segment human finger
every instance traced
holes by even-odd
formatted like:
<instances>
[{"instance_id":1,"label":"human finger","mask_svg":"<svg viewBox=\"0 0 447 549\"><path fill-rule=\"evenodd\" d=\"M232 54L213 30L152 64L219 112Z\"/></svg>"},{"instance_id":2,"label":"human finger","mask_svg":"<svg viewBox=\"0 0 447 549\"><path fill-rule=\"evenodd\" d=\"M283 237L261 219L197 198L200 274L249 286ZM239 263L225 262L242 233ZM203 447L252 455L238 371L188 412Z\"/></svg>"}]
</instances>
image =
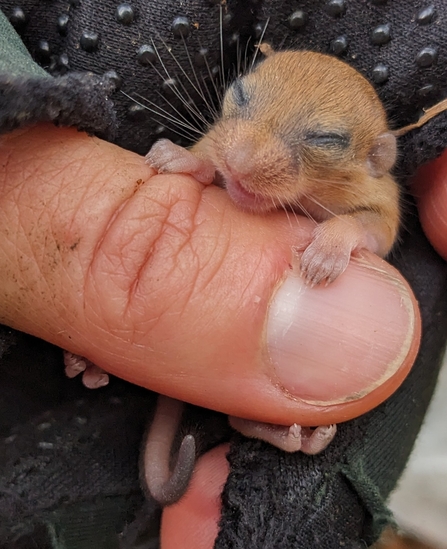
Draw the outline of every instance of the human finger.
<instances>
[{"instance_id":1,"label":"human finger","mask_svg":"<svg viewBox=\"0 0 447 549\"><path fill-rule=\"evenodd\" d=\"M137 155L72 130L43 126L3 137L0 150L3 165L0 197L2 245L0 249L1 311L3 322L52 342L91 361L111 373L158 392L232 415L271 423L312 425L334 423L352 418L377 405L396 389L410 368L417 349L419 323L416 302L407 284L391 266L370 254L352 260L345 274L327 288L309 288L302 282L292 249L308 239L313 227L311 222L279 212L266 216L252 216L238 210L221 188L202 185L188 176L155 175Z\"/></svg>"},{"instance_id":2,"label":"human finger","mask_svg":"<svg viewBox=\"0 0 447 549\"><path fill-rule=\"evenodd\" d=\"M163 513L160 535L163 549L212 549L218 531L218 522L220 517L221 499L221 493L229 472L229 467L225 456L228 451L228 445L221 445L202 456L198 461L187 492L179 502L166 508Z\"/></svg>"},{"instance_id":3,"label":"human finger","mask_svg":"<svg viewBox=\"0 0 447 549\"><path fill-rule=\"evenodd\" d=\"M418 171L413 184L413 191L417 201L420 220L425 233L434 247L443 258L447 260L447 150L439 158L423 167Z\"/></svg>"}]
</instances>

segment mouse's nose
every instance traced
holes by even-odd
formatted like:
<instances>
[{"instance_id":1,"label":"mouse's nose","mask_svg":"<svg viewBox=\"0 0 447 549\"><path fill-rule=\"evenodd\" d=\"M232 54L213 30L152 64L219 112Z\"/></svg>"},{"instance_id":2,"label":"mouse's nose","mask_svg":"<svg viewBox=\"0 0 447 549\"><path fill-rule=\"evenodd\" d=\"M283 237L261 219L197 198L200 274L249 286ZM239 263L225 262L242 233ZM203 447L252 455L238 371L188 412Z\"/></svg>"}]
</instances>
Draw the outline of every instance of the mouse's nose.
<instances>
[{"instance_id":1,"label":"mouse's nose","mask_svg":"<svg viewBox=\"0 0 447 549\"><path fill-rule=\"evenodd\" d=\"M253 164L255 149L255 145L247 141L236 142L229 147L225 155L225 164L231 175L237 178L250 174L253 170Z\"/></svg>"}]
</instances>

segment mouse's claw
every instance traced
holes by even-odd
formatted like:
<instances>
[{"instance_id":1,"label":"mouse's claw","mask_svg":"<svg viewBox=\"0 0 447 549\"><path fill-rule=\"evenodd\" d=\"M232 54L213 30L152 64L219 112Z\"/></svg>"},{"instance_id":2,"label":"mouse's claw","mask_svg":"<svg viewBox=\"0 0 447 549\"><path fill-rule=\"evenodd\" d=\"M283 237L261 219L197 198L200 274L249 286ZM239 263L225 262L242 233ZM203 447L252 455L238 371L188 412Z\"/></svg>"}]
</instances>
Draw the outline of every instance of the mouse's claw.
<instances>
[{"instance_id":1,"label":"mouse's claw","mask_svg":"<svg viewBox=\"0 0 447 549\"><path fill-rule=\"evenodd\" d=\"M154 143L151 149L146 155L146 163L158 171L158 173L177 173L188 174L192 176L198 181L205 184L212 183L215 173L215 167L210 161L200 158L188 150L180 146L173 143L167 139L161 139Z\"/></svg>"},{"instance_id":2,"label":"mouse's claw","mask_svg":"<svg viewBox=\"0 0 447 549\"><path fill-rule=\"evenodd\" d=\"M324 450L334 438L337 429L336 425L319 426L315 428L303 427L295 423L290 426L275 425L229 416L230 425L245 436L263 440L282 450L290 453L300 451L307 454L312 455L316 454Z\"/></svg>"},{"instance_id":3,"label":"mouse's claw","mask_svg":"<svg viewBox=\"0 0 447 549\"><path fill-rule=\"evenodd\" d=\"M87 360L80 356L64 350L64 357L65 373L68 378L74 378L79 374L85 371L87 367Z\"/></svg>"},{"instance_id":4,"label":"mouse's claw","mask_svg":"<svg viewBox=\"0 0 447 549\"><path fill-rule=\"evenodd\" d=\"M344 272L348 266L352 250L356 247L359 239L355 231L356 227L353 228L344 226L339 219L324 222L317 227L314 232L312 241L302 254L300 262L301 274L304 279L310 286L314 286L326 281L326 284L330 284Z\"/></svg>"},{"instance_id":5,"label":"mouse's claw","mask_svg":"<svg viewBox=\"0 0 447 549\"><path fill-rule=\"evenodd\" d=\"M302 428L301 435L301 451L309 455L314 455L321 452L328 446L335 436L337 429L336 423L331 425L319 426L314 429L308 427Z\"/></svg>"},{"instance_id":6,"label":"mouse's claw","mask_svg":"<svg viewBox=\"0 0 447 549\"><path fill-rule=\"evenodd\" d=\"M313 243L304 252L301 259L301 273L306 282L312 287L326 281L326 285L332 282L345 271L348 265L350 257L350 252L341 253L337 250L330 251L326 253Z\"/></svg>"},{"instance_id":7,"label":"mouse's claw","mask_svg":"<svg viewBox=\"0 0 447 549\"><path fill-rule=\"evenodd\" d=\"M306 249L302 255L300 264L301 268L301 273L306 282L311 286L317 285L325 281L328 285L332 282L345 271L349 263L351 251L349 246L344 249L337 247L332 248L324 245L318 240L314 240Z\"/></svg>"},{"instance_id":8,"label":"mouse's claw","mask_svg":"<svg viewBox=\"0 0 447 549\"><path fill-rule=\"evenodd\" d=\"M312 241L307 247L301 257L300 263L301 275L310 286L314 286L326 281L326 285L331 283L345 271L349 263L352 252L364 248L376 254L378 249L377 241L366 227L371 223L371 215L362 221L361 215L348 214L350 215L339 215L323 222L317 226L313 232Z\"/></svg>"}]
</instances>

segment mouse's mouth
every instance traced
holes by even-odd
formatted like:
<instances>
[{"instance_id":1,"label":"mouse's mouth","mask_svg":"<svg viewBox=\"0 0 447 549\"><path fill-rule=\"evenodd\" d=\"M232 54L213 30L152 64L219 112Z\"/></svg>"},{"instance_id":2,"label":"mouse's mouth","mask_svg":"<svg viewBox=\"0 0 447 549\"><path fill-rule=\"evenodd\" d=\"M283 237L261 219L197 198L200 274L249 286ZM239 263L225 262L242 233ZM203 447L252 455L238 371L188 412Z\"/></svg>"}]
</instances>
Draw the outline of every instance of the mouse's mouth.
<instances>
[{"instance_id":1,"label":"mouse's mouth","mask_svg":"<svg viewBox=\"0 0 447 549\"><path fill-rule=\"evenodd\" d=\"M225 188L233 202L242 209L257 213L269 211L275 208L273 201L270 197L265 197L259 194L248 191L238 179L230 175L219 173L217 184Z\"/></svg>"}]
</instances>

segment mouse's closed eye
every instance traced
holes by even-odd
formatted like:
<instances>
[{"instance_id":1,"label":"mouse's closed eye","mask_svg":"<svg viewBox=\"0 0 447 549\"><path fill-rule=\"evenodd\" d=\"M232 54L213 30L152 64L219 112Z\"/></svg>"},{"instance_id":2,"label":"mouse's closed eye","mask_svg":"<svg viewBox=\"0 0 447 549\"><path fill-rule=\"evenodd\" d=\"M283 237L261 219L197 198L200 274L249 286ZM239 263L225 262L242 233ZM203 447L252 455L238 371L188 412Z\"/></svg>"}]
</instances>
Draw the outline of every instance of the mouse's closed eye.
<instances>
[{"instance_id":1,"label":"mouse's closed eye","mask_svg":"<svg viewBox=\"0 0 447 549\"><path fill-rule=\"evenodd\" d=\"M304 135L304 142L308 145L315 147L326 149L337 149L346 150L351 145L351 137L348 133L342 132L320 131L310 131Z\"/></svg>"},{"instance_id":2,"label":"mouse's closed eye","mask_svg":"<svg viewBox=\"0 0 447 549\"><path fill-rule=\"evenodd\" d=\"M223 120L231 118L242 119L249 119L252 106L252 101L254 90L254 86L243 77L237 77L232 83L225 93L222 105L221 118Z\"/></svg>"},{"instance_id":3,"label":"mouse's closed eye","mask_svg":"<svg viewBox=\"0 0 447 549\"><path fill-rule=\"evenodd\" d=\"M233 83L231 87L231 91L235 104L239 107L243 107L247 105L250 100L250 96L249 91L244 84L242 78L237 78Z\"/></svg>"}]
</instances>

